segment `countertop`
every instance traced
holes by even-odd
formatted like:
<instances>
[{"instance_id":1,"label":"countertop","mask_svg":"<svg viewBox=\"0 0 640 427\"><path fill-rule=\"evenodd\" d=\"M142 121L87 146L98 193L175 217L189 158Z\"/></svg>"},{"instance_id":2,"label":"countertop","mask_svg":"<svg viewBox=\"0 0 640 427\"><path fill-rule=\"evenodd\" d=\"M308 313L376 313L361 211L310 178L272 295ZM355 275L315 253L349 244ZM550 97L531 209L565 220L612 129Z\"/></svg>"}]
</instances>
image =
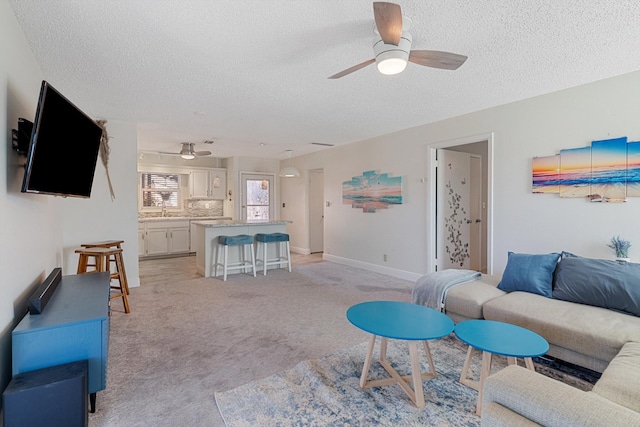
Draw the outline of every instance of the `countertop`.
<instances>
[{"instance_id":1,"label":"countertop","mask_svg":"<svg viewBox=\"0 0 640 427\"><path fill-rule=\"evenodd\" d=\"M201 221L195 221L191 223L193 224L209 228L210 227L233 227L248 226L271 225L284 225L292 223L292 221L284 220L257 220L253 221L231 220L205 220Z\"/></svg>"},{"instance_id":2,"label":"countertop","mask_svg":"<svg viewBox=\"0 0 640 427\"><path fill-rule=\"evenodd\" d=\"M212 220L231 220L231 217L219 216L214 216L212 217L159 217L139 218L138 221L141 222L167 221L176 220L189 220L193 221L195 220L199 221Z\"/></svg>"}]
</instances>

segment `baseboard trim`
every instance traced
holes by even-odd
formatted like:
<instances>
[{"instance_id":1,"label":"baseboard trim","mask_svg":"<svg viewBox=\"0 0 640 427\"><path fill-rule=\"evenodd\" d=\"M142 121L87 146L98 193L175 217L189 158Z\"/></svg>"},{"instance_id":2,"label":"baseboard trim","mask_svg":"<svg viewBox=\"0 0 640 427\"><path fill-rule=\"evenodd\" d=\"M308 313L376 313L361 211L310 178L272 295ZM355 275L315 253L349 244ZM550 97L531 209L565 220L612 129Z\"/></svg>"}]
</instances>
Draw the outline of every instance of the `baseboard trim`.
<instances>
[{"instance_id":1,"label":"baseboard trim","mask_svg":"<svg viewBox=\"0 0 640 427\"><path fill-rule=\"evenodd\" d=\"M302 248L291 246L290 245L290 250L291 252L303 255L309 255L311 254L311 250L308 248Z\"/></svg>"},{"instance_id":2,"label":"baseboard trim","mask_svg":"<svg viewBox=\"0 0 640 427\"><path fill-rule=\"evenodd\" d=\"M323 256L323 260L325 260L354 267L390 276L399 278L404 280L415 281L423 275L392 268L350 259L324 253Z\"/></svg>"}]
</instances>

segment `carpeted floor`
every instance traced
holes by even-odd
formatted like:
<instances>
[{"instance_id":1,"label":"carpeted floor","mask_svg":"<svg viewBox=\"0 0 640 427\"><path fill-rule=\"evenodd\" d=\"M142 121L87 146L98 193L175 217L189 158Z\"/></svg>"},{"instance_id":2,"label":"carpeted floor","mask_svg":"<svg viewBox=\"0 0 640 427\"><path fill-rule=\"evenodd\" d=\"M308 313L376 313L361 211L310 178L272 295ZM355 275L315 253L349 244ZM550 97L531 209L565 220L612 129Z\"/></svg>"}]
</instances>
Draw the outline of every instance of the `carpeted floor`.
<instances>
[{"instance_id":1,"label":"carpeted floor","mask_svg":"<svg viewBox=\"0 0 640 427\"><path fill-rule=\"evenodd\" d=\"M318 256L294 257L294 271L272 270L266 276L230 275L227 282L214 278L203 278L195 274L195 257L140 262L141 287L130 289L131 314L124 314L118 300L114 300L112 308L107 379L107 388L97 394L97 411L89 416L89 426L225 426L214 399L214 395L292 368L302 361L318 359L367 341L369 335L351 325L344 314L351 305L370 300L409 301L413 283L368 271L319 260Z\"/></svg>"},{"instance_id":2,"label":"carpeted floor","mask_svg":"<svg viewBox=\"0 0 640 427\"><path fill-rule=\"evenodd\" d=\"M268 276L230 275L227 282L213 278L192 278L195 270L194 257L141 262L141 287L130 289L131 314L123 314L117 300L113 302L106 390L97 393L97 412L90 415L90 426L224 426L214 401L214 392L227 390L293 367L303 360L318 358L365 341L368 335L352 326L345 317L347 307L368 300L390 300L409 301L412 283L376 273L327 262L297 263L292 273L282 270L269 271Z\"/></svg>"}]
</instances>

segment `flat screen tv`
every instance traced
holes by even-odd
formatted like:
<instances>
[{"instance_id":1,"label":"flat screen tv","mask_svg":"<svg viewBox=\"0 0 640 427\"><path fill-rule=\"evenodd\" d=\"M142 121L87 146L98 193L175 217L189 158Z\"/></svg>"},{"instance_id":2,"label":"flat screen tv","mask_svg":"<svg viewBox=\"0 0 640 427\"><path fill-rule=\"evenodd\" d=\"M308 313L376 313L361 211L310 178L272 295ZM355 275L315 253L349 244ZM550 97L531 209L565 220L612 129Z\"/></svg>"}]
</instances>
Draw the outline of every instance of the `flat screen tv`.
<instances>
[{"instance_id":1,"label":"flat screen tv","mask_svg":"<svg viewBox=\"0 0 640 427\"><path fill-rule=\"evenodd\" d=\"M43 81L41 87L35 118L29 144L22 188L22 192L86 198L90 197L102 132L97 123L78 108L47 82Z\"/></svg>"}]
</instances>

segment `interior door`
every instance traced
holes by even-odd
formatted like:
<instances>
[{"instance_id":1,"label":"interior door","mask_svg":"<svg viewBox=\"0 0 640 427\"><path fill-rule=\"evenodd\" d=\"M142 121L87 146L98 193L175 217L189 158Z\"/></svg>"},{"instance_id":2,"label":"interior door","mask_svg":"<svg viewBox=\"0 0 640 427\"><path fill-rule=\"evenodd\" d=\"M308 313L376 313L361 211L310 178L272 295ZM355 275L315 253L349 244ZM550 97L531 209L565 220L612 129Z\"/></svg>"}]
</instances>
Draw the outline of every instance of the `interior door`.
<instances>
[{"instance_id":1,"label":"interior door","mask_svg":"<svg viewBox=\"0 0 640 427\"><path fill-rule=\"evenodd\" d=\"M470 154L442 149L437 149L437 193L436 197L437 209L437 241L436 254L438 271L445 269L470 269L470 226L472 222L471 218L470 199L471 188L470 181Z\"/></svg>"},{"instance_id":2,"label":"interior door","mask_svg":"<svg viewBox=\"0 0 640 427\"><path fill-rule=\"evenodd\" d=\"M480 157L476 155L470 155L470 217L471 221L470 228L470 270L483 271L482 260L482 249L483 243L482 220L482 161Z\"/></svg>"},{"instance_id":3,"label":"interior door","mask_svg":"<svg viewBox=\"0 0 640 427\"><path fill-rule=\"evenodd\" d=\"M274 218L274 208L273 185L274 176L266 174L251 174L241 173L242 189L242 214L243 220L266 220Z\"/></svg>"},{"instance_id":4,"label":"interior door","mask_svg":"<svg viewBox=\"0 0 640 427\"><path fill-rule=\"evenodd\" d=\"M309 174L309 245L311 253L316 253L323 252L324 248L324 243L323 239L324 231L324 175L323 170L311 170Z\"/></svg>"}]
</instances>

